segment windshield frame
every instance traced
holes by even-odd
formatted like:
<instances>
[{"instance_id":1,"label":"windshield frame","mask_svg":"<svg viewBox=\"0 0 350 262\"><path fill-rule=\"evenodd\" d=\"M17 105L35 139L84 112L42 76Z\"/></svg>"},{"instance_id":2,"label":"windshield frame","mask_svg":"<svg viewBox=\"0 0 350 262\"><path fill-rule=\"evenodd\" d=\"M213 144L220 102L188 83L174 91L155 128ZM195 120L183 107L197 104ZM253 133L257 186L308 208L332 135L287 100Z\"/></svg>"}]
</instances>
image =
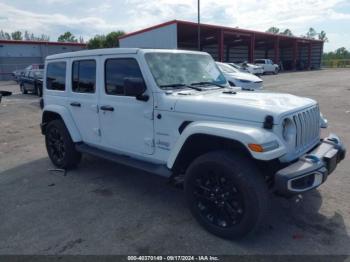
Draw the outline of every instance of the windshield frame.
<instances>
[{"instance_id":1,"label":"windshield frame","mask_svg":"<svg viewBox=\"0 0 350 262\"><path fill-rule=\"evenodd\" d=\"M154 69L150 63L149 57L155 54L181 55L186 55L201 56L209 58L210 63L208 63L208 66L211 62L214 69L217 70L218 76L216 79L221 79L218 81L213 80L213 85L204 84L200 86L201 91L222 88L217 85L221 85L225 87L230 87L223 73L215 62L213 58L208 54L203 52L183 51L173 50L175 51L169 50L159 50L155 51L151 50L153 51L144 52L144 61L148 68L149 72L152 77L155 84L157 88L163 91L180 91L184 89L189 89L189 86L201 82L208 82L208 79L196 79L192 82L180 81L172 83L160 83L154 73L155 73ZM178 87L174 88L169 87L169 85L178 85ZM191 89L196 89L195 87ZM164 81L167 79L163 79Z\"/></svg>"}]
</instances>

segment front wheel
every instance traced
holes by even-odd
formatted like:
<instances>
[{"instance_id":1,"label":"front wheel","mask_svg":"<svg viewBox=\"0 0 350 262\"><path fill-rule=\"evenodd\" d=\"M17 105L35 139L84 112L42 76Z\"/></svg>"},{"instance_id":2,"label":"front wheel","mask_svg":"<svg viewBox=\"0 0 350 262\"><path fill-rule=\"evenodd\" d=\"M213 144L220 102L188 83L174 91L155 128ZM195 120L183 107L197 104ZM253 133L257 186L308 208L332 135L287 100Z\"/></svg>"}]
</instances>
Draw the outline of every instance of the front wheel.
<instances>
[{"instance_id":1,"label":"front wheel","mask_svg":"<svg viewBox=\"0 0 350 262\"><path fill-rule=\"evenodd\" d=\"M81 159L81 153L76 151L74 143L71 138L69 133L63 121L61 120L52 120L47 126L45 135L45 139L47 151L50 158L53 164L59 168L67 169L75 167L79 163Z\"/></svg>"},{"instance_id":2,"label":"front wheel","mask_svg":"<svg viewBox=\"0 0 350 262\"><path fill-rule=\"evenodd\" d=\"M258 170L250 159L227 151L213 151L205 154L199 157L191 164L186 173L185 182L185 190L186 198L192 213L199 223L208 231L220 237L232 239L240 238L252 232L259 226L263 219L267 210L268 202L268 195L267 186Z\"/></svg>"}]
</instances>

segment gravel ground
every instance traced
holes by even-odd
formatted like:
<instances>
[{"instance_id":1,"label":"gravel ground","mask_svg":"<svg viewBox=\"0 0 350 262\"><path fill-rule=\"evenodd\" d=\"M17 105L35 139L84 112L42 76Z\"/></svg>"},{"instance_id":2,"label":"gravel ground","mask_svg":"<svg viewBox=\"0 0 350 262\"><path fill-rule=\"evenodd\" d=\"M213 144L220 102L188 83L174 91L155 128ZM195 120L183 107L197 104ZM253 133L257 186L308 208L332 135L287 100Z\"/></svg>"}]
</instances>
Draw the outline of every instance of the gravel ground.
<instances>
[{"instance_id":1,"label":"gravel ground","mask_svg":"<svg viewBox=\"0 0 350 262\"><path fill-rule=\"evenodd\" d=\"M349 155L321 187L298 198L286 199L271 196L271 207L265 224L254 235L237 242L220 239L204 231L192 217L186 206L182 191L167 183L166 179L155 176L100 159L89 157L84 158L79 168L66 174L48 170L53 167L46 154L43 137L40 133L39 126L41 115L37 98L33 95L21 95L15 82L0 82L0 90L9 90L15 93L10 97L4 97L0 107L0 254L213 254L327 254L350 255L350 168ZM333 132L341 136L346 144L350 146L350 70L323 70L308 72L288 73L263 77L267 90L293 93L297 95L311 97L319 101L322 111L331 124L326 132Z\"/></svg>"}]
</instances>

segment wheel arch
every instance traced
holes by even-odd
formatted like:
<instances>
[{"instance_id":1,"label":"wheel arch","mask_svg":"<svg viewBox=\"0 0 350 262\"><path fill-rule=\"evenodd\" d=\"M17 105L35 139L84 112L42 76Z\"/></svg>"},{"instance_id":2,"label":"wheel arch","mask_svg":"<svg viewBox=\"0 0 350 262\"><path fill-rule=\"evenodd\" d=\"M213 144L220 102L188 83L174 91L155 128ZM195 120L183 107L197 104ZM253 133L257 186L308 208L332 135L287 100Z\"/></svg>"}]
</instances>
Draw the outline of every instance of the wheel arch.
<instances>
[{"instance_id":1,"label":"wheel arch","mask_svg":"<svg viewBox=\"0 0 350 262\"><path fill-rule=\"evenodd\" d=\"M78 142L82 141L80 133L71 115L67 109L62 106L54 105L45 106L45 107L43 111L41 127L43 135L46 131L46 127L48 123L54 120L62 120L64 123L73 141L74 142Z\"/></svg>"},{"instance_id":2,"label":"wheel arch","mask_svg":"<svg viewBox=\"0 0 350 262\"><path fill-rule=\"evenodd\" d=\"M242 124L209 122L193 122L186 126L186 127L179 138L176 142L169 156L167 163L167 167L175 171L180 167L183 168L183 165L186 168L191 160L200 154L205 153L211 150L225 149L240 152L256 160L270 161L271 160L276 159L285 154L286 150L282 143L274 133L258 127L250 126L246 124ZM270 151L260 153L251 151L248 147L248 144L252 143L257 144L262 144L273 141L278 141L279 147Z\"/></svg>"},{"instance_id":3,"label":"wheel arch","mask_svg":"<svg viewBox=\"0 0 350 262\"><path fill-rule=\"evenodd\" d=\"M186 140L172 165L172 169L175 173L180 172L180 173L185 171L193 160L199 156L208 152L221 149L222 150L228 150L238 152L247 156L251 157L250 153L247 149L241 142L236 140L218 136L214 135L200 133L196 133L189 136Z\"/></svg>"}]
</instances>

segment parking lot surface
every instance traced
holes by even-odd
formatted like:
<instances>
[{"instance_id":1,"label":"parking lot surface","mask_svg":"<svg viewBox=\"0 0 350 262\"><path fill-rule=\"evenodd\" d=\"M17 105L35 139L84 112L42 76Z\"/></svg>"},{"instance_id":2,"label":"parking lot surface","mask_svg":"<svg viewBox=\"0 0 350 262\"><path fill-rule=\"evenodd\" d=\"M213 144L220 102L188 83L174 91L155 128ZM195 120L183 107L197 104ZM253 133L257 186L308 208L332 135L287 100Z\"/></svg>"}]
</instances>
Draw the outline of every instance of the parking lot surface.
<instances>
[{"instance_id":1,"label":"parking lot surface","mask_svg":"<svg viewBox=\"0 0 350 262\"><path fill-rule=\"evenodd\" d=\"M19 93L19 87L13 82L0 82L0 90L9 90L15 92L12 96L3 98L0 107L0 254L201 254L329 254L350 255L350 167L349 154L336 170L321 187L298 198L286 199L271 196L271 206L265 224L253 235L237 242L220 239L204 231L192 217L186 206L182 190L171 185L163 178L93 157L85 157L77 169L65 173L49 170L53 167L47 156L44 143L44 138L40 133L39 125L41 116L38 99L35 95L23 95ZM265 88L270 91L286 92L319 100L321 110L328 119L331 126L324 133L333 132L340 136L348 147L350 146L350 70L322 70L318 71L287 73L263 77Z\"/></svg>"}]
</instances>

